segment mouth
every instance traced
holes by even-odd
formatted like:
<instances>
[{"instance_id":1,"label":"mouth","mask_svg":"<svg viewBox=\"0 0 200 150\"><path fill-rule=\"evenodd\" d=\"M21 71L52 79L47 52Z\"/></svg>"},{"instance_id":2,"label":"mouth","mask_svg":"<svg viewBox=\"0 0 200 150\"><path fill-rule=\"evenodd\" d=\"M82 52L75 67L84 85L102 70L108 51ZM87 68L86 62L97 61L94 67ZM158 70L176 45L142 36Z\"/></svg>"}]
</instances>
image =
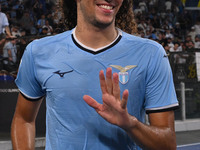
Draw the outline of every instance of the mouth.
<instances>
[{"instance_id":1,"label":"mouth","mask_svg":"<svg viewBox=\"0 0 200 150\"><path fill-rule=\"evenodd\" d=\"M98 7L108 10L113 10L115 8L113 6L105 5L98 5Z\"/></svg>"}]
</instances>

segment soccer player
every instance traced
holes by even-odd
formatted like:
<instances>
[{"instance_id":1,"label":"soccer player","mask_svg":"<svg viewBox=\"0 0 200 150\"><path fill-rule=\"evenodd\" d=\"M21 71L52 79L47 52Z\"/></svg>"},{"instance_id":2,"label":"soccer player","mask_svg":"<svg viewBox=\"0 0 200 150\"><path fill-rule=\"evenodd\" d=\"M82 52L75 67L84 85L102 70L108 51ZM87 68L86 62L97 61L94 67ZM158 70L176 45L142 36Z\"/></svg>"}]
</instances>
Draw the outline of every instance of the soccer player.
<instances>
[{"instance_id":1,"label":"soccer player","mask_svg":"<svg viewBox=\"0 0 200 150\"><path fill-rule=\"evenodd\" d=\"M20 66L16 83L20 91L15 113L12 124L12 141L14 149L34 149L35 127L35 121L42 97L46 96L46 150L135 150L146 149L171 150L176 149L176 140L174 128L174 110L178 105L173 83L172 74L167 56L162 46L156 42L138 37L127 33L132 33L136 32L136 25L133 19L132 4L131 0L63 0L62 4L68 29L74 29L56 35L36 40L29 44L24 53ZM145 124L145 113L147 113L149 118L149 124Z\"/></svg>"}]
</instances>

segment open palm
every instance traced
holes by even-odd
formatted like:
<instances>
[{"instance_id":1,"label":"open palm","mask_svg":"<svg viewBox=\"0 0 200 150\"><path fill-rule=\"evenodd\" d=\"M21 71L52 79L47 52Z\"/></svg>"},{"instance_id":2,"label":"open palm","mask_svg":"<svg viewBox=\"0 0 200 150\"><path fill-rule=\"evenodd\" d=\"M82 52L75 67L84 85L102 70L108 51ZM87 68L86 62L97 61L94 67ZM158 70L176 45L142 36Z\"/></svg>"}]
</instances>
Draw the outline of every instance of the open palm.
<instances>
[{"instance_id":1,"label":"open palm","mask_svg":"<svg viewBox=\"0 0 200 150\"><path fill-rule=\"evenodd\" d=\"M107 68L106 73L106 78L105 78L103 70L101 70L99 74L101 90L102 92L102 96L103 104L98 103L97 101L88 95L84 95L84 97L83 98L88 105L94 108L99 115L112 124L116 125L122 128L128 128L129 125L130 127L130 120L131 116L128 113L127 109L127 105L128 95L129 95L128 90L124 90L123 94L121 99L120 95L119 78L117 73L114 73L112 76L112 70L111 68Z\"/></svg>"}]
</instances>

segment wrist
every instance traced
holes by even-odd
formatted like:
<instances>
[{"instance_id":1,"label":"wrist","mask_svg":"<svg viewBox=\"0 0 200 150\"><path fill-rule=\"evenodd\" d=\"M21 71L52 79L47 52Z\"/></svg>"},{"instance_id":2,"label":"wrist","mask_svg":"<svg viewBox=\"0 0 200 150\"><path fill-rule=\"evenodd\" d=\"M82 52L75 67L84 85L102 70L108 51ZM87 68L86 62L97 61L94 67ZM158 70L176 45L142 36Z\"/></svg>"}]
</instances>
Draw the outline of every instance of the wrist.
<instances>
[{"instance_id":1,"label":"wrist","mask_svg":"<svg viewBox=\"0 0 200 150\"><path fill-rule=\"evenodd\" d=\"M123 127L124 130L129 133L130 131L136 128L137 128L138 122L139 122L136 117L129 115L129 120L127 126Z\"/></svg>"}]
</instances>

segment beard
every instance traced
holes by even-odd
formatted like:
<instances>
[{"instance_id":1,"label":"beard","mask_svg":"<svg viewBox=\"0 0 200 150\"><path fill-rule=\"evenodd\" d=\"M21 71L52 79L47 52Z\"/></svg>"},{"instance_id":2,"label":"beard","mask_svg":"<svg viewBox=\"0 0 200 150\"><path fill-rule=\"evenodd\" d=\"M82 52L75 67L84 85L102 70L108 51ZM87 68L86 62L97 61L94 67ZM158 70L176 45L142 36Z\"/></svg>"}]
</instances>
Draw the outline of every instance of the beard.
<instances>
[{"instance_id":1,"label":"beard","mask_svg":"<svg viewBox=\"0 0 200 150\"><path fill-rule=\"evenodd\" d=\"M115 20L115 18L113 18L109 20L109 18L105 19L107 18L101 18L104 16L96 16L96 14L92 12L89 12L84 5L81 5L80 8L80 12L81 16L80 14L81 17L85 22L90 24L100 29L104 29L110 26ZM108 15L107 17L109 17ZM111 15L110 17L112 17ZM102 19L104 20L101 20Z\"/></svg>"},{"instance_id":2,"label":"beard","mask_svg":"<svg viewBox=\"0 0 200 150\"><path fill-rule=\"evenodd\" d=\"M111 22L107 22L109 23L102 22L95 20L95 22L94 20L92 24L96 27L100 29L104 29L111 25L113 21Z\"/></svg>"}]
</instances>

